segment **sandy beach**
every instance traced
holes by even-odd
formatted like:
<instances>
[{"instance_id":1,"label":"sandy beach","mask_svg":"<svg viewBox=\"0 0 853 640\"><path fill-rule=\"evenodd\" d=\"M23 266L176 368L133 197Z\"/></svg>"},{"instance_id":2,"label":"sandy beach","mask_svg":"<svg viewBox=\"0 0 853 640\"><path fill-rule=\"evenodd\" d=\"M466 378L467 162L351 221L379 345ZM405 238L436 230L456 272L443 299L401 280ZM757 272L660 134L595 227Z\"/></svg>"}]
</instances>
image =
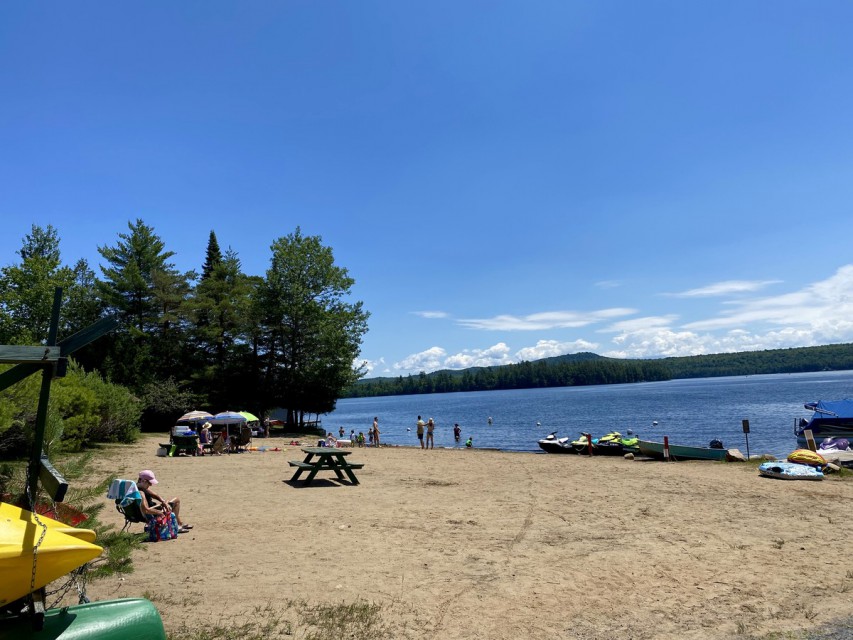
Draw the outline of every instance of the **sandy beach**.
<instances>
[{"instance_id":1,"label":"sandy beach","mask_svg":"<svg viewBox=\"0 0 853 640\"><path fill-rule=\"evenodd\" d=\"M356 487L324 473L309 487L288 483L293 471L286 462L304 457L300 450L279 439L257 440L258 445L279 446L284 450L191 458L158 458L155 453L162 436L153 435L130 446L110 448L95 461L97 473L135 480L140 469L153 469L163 497L181 496L184 520L195 528L174 541L146 544L134 554L135 573L91 583L89 593L93 600L147 595L158 606L168 630L247 619L259 605L277 608L292 621L293 638L306 637L295 604L335 605L365 602L377 605L385 637L451 639L490 638L730 638L812 629L853 616L853 480L835 478L819 482L790 482L761 478L750 465L693 462L667 463L495 451L396 447L355 450L350 459L365 464ZM102 518L120 528L123 519L109 504Z\"/></svg>"}]
</instances>

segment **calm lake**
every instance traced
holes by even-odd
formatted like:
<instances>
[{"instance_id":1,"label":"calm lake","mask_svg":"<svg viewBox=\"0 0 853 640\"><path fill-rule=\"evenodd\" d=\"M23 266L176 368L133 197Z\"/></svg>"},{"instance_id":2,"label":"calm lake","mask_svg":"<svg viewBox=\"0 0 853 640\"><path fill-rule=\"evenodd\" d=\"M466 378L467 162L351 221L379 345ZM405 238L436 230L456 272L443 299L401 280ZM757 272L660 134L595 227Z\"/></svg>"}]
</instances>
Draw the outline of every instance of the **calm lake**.
<instances>
[{"instance_id":1,"label":"calm lake","mask_svg":"<svg viewBox=\"0 0 853 640\"><path fill-rule=\"evenodd\" d=\"M747 453L741 420L750 421L749 453L770 453L781 458L797 447L793 431L795 420L813 415L802 404L823 399L840 399L853 396L853 371L762 375L684 380L636 384L399 396L339 400L336 411L323 417L323 426L336 435L342 425L347 435L353 430L366 432L375 416L379 417L381 441L386 444L418 446L415 425L418 415L436 420L435 447L459 446L454 442L453 424L458 422L462 429L462 444L470 435L475 447L520 451L539 451L537 440L556 430L559 436L576 436L582 431L589 431L596 437L614 429L624 433L629 429L643 439L660 440L667 434L673 444L705 446L714 438L721 438L726 448L738 448Z\"/></svg>"}]
</instances>

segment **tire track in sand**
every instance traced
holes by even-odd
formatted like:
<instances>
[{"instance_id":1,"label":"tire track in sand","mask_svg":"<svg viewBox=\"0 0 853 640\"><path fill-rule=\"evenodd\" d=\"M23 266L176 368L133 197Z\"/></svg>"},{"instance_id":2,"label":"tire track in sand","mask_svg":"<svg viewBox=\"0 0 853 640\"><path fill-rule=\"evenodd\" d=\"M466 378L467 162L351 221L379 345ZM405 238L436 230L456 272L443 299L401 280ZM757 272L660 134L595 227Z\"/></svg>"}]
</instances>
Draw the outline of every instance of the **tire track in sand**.
<instances>
[{"instance_id":1,"label":"tire track in sand","mask_svg":"<svg viewBox=\"0 0 853 640\"><path fill-rule=\"evenodd\" d=\"M456 590L449 596L443 599L438 605L435 626L429 637L434 640L439 637L442 630L444 620L453 602L458 600L465 593L497 579L498 569L493 569L487 574L472 578L472 583L468 583ZM533 489L533 476L529 469L525 469L526 482L523 488L528 493L527 510L523 521L517 533L505 548L505 562L498 564L504 567L508 566L510 558L514 549L526 536L533 523L537 507L537 496Z\"/></svg>"}]
</instances>

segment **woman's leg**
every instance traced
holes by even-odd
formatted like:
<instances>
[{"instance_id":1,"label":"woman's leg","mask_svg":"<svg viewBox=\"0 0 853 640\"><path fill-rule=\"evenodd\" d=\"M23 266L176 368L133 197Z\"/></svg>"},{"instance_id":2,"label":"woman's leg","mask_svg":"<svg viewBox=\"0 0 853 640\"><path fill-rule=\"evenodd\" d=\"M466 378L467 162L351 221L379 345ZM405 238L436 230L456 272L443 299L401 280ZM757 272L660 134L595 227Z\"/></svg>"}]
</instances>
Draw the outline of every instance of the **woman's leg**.
<instances>
[{"instance_id":1,"label":"woman's leg","mask_svg":"<svg viewBox=\"0 0 853 640\"><path fill-rule=\"evenodd\" d=\"M176 497L169 501L170 507L174 513L179 527L183 527L183 523L180 516L180 507L181 505L179 497Z\"/></svg>"}]
</instances>

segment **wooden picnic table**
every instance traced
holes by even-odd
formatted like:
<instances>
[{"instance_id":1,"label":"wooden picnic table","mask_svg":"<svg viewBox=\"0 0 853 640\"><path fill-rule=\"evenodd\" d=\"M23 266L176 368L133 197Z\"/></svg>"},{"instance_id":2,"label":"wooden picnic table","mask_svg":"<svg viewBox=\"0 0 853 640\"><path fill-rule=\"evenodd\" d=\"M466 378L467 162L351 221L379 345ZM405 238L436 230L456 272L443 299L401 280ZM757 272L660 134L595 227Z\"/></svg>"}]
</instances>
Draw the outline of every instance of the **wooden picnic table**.
<instances>
[{"instance_id":1,"label":"wooden picnic table","mask_svg":"<svg viewBox=\"0 0 853 640\"><path fill-rule=\"evenodd\" d=\"M346 460L346 456L350 455L353 451L334 447L302 447L302 451L307 454L303 461L288 461L291 467L297 468L290 482L298 481L303 472L308 471L308 474L304 481L306 485L311 483L319 471L334 471L339 480L344 480L344 473L348 477L352 484L360 484L352 470L360 469L365 465L361 463L351 463Z\"/></svg>"}]
</instances>

